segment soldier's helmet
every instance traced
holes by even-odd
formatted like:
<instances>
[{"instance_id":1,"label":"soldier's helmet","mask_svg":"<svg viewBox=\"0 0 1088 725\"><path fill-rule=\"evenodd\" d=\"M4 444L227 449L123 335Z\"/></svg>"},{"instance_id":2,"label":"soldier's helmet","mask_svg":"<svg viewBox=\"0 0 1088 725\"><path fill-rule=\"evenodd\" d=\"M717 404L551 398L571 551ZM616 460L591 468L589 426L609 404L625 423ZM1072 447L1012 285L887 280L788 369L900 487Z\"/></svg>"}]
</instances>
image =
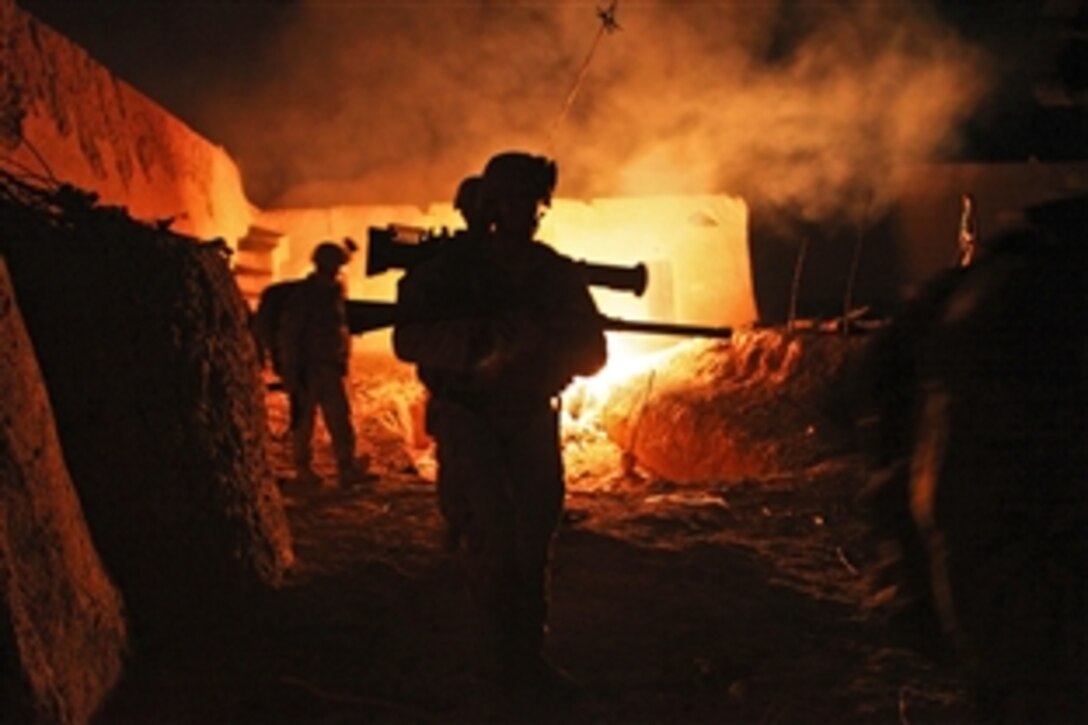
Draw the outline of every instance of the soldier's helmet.
<instances>
[{"instance_id":1,"label":"soldier's helmet","mask_svg":"<svg viewBox=\"0 0 1088 725\"><path fill-rule=\"evenodd\" d=\"M334 270L346 264L349 260L349 255L346 249L340 245L333 242L322 242L315 247L311 255L311 259L315 266L320 269Z\"/></svg>"},{"instance_id":2,"label":"soldier's helmet","mask_svg":"<svg viewBox=\"0 0 1088 725\"><path fill-rule=\"evenodd\" d=\"M479 205L479 200L483 179L479 176L469 176L462 180L457 189L453 202L454 208L464 216L470 216L477 212Z\"/></svg>"},{"instance_id":3,"label":"soldier's helmet","mask_svg":"<svg viewBox=\"0 0 1088 725\"><path fill-rule=\"evenodd\" d=\"M557 167L554 161L545 157L522 152L513 151L498 154L492 157L485 167L482 179L481 196L485 203L493 202L500 199L532 199L549 206L557 181Z\"/></svg>"}]
</instances>

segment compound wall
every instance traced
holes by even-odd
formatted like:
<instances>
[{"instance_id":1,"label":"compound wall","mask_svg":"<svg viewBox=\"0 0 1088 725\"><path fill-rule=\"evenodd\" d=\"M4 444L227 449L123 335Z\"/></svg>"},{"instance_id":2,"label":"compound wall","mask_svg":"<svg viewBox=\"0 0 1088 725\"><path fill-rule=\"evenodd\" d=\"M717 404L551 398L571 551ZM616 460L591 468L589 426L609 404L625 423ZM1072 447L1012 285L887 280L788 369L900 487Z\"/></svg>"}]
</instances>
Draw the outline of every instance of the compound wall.
<instances>
[{"instance_id":1,"label":"compound wall","mask_svg":"<svg viewBox=\"0 0 1088 725\"><path fill-rule=\"evenodd\" d=\"M0 167L18 173L58 180L98 194L102 203L126 207L133 217L147 221L173 219L172 230L202 238L223 237L233 248L248 229L252 214L237 166L225 150L202 137L177 118L116 76L76 45L14 4L13 0L0 0Z\"/></svg>"}]
</instances>

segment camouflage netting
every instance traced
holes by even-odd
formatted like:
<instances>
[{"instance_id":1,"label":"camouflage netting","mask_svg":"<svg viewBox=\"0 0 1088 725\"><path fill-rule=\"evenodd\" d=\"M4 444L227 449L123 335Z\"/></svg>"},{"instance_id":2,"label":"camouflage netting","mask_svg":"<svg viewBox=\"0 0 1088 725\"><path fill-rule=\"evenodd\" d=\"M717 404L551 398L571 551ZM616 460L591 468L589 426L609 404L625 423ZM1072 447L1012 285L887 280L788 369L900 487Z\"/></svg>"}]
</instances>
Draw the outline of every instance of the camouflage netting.
<instances>
[{"instance_id":1,"label":"camouflage netting","mask_svg":"<svg viewBox=\"0 0 1088 725\"><path fill-rule=\"evenodd\" d=\"M0 722L87 722L119 678L127 636L120 598L108 578L92 542L59 445L47 393L13 293L6 267L0 258Z\"/></svg>"},{"instance_id":2,"label":"camouflage netting","mask_svg":"<svg viewBox=\"0 0 1088 725\"><path fill-rule=\"evenodd\" d=\"M37 191L5 176L0 184L0 254L6 256L23 313L51 397L62 446L97 548L125 598L133 627L165 631L183 618L214 610L242 593L278 583L293 557L282 501L267 462L267 430L255 348L247 332L246 309L226 263L226 249L220 244L206 244L132 221L122 209L102 209L79 190Z\"/></svg>"},{"instance_id":3,"label":"camouflage netting","mask_svg":"<svg viewBox=\"0 0 1088 725\"><path fill-rule=\"evenodd\" d=\"M814 464L828 454L850 444L848 378L868 338L812 334L794 335L770 329L738 332L729 342L690 341L677 346L650 371L629 379L611 394L602 409L602 423L610 438L632 453L640 466L658 476L677 481L690 481L763 476Z\"/></svg>"}]
</instances>

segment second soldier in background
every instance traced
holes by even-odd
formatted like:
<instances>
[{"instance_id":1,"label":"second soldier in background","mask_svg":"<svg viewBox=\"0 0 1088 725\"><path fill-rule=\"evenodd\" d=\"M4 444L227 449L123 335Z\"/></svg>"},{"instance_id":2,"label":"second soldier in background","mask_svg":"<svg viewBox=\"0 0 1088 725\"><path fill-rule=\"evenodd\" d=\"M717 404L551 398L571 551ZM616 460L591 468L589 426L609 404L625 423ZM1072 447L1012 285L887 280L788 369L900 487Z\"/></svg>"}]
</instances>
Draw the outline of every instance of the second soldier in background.
<instances>
[{"instance_id":1,"label":"second soldier in background","mask_svg":"<svg viewBox=\"0 0 1088 725\"><path fill-rule=\"evenodd\" d=\"M355 435L348 392L348 379L351 343L346 317L344 288L339 278L340 270L349 260L347 250L331 241L316 246L312 255L314 271L298 284L286 301L282 321L276 334L276 345L281 375L290 397L291 432L298 480L303 483L317 483L322 479L312 470L312 441L316 413L319 408L332 441L340 485L348 486L367 481L371 478L357 463L355 457Z\"/></svg>"}]
</instances>

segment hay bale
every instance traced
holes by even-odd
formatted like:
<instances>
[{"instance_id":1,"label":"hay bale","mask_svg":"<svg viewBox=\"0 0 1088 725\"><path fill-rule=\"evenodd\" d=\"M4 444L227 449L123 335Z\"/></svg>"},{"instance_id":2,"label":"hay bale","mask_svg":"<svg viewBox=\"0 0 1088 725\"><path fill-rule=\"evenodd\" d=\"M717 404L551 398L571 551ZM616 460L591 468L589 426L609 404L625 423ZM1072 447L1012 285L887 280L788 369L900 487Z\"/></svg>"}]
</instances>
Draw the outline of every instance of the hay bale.
<instances>
[{"instance_id":1,"label":"hay bale","mask_svg":"<svg viewBox=\"0 0 1088 725\"><path fill-rule=\"evenodd\" d=\"M127 636L120 596L111 584L95 550L62 455L47 394L13 294L6 266L0 257L0 722L87 722L118 680Z\"/></svg>"},{"instance_id":2,"label":"hay bale","mask_svg":"<svg viewBox=\"0 0 1088 725\"><path fill-rule=\"evenodd\" d=\"M181 621L216 611L243 593L277 585L292 560L291 541L282 502L268 463L268 433L255 347L247 329L247 310L230 273L223 244L206 244L132 221L123 210L97 208L80 192L64 188L58 194L33 196L30 207L11 204L0 212L0 250L7 254L14 284L53 404L61 442L97 547L126 600L134 629L170 631Z\"/></svg>"}]
</instances>

